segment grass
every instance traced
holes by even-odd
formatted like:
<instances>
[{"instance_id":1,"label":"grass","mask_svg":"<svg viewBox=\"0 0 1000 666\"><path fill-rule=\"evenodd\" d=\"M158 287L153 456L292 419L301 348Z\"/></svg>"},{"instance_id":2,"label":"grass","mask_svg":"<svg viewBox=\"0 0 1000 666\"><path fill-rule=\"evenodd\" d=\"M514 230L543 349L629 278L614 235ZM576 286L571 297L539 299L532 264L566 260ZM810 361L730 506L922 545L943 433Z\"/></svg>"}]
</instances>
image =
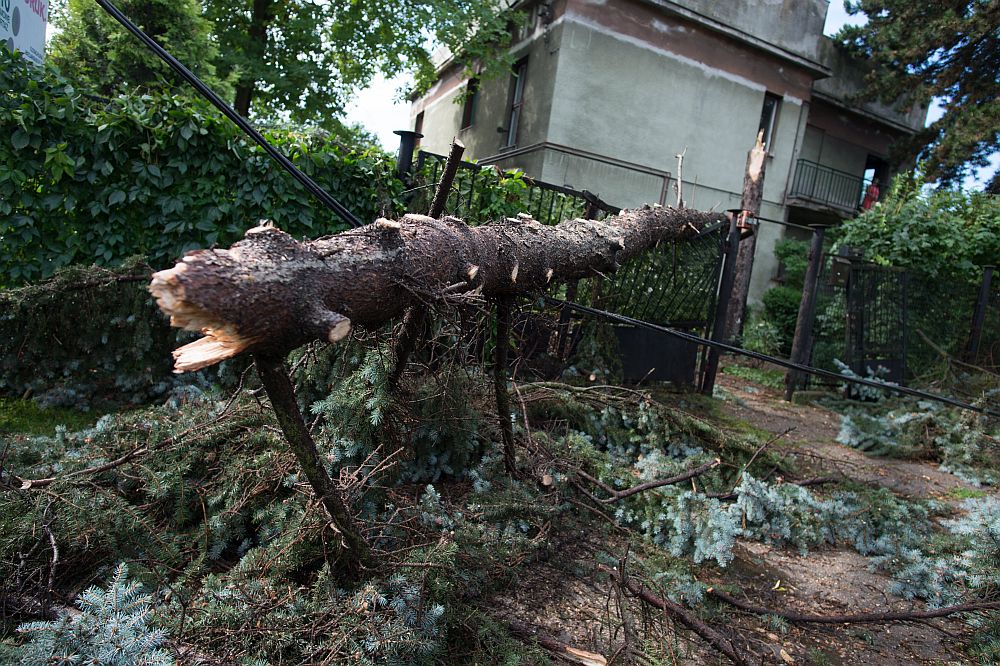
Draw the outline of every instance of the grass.
<instances>
[{"instance_id":1,"label":"grass","mask_svg":"<svg viewBox=\"0 0 1000 666\"><path fill-rule=\"evenodd\" d=\"M948 492L948 496L956 500L975 499L979 499L987 496L987 493L983 490L975 488L955 487Z\"/></svg>"},{"instance_id":2,"label":"grass","mask_svg":"<svg viewBox=\"0 0 1000 666\"><path fill-rule=\"evenodd\" d=\"M721 370L726 374L734 376L769 388L778 389L784 389L785 372L780 370L768 368L757 368L739 365L727 365Z\"/></svg>"},{"instance_id":3,"label":"grass","mask_svg":"<svg viewBox=\"0 0 1000 666\"><path fill-rule=\"evenodd\" d=\"M43 408L29 400L6 398L0 398L0 434L52 435L57 425L64 425L72 432L90 427L96 422L98 415L65 408Z\"/></svg>"}]
</instances>

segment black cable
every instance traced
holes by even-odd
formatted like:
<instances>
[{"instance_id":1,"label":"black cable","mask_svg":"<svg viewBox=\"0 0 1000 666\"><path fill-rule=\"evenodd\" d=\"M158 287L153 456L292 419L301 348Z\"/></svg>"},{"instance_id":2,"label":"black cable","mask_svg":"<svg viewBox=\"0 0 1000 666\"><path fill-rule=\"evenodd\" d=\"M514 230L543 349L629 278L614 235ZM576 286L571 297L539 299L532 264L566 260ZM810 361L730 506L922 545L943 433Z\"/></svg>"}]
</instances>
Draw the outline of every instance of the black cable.
<instances>
[{"instance_id":1,"label":"black cable","mask_svg":"<svg viewBox=\"0 0 1000 666\"><path fill-rule=\"evenodd\" d=\"M567 307L580 312L650 330L662 332L687 341L767 362L790 369L838 381L863 385L939 402L963 409L1000 418L1000 412L962 402L948 397L902 386L856 377L848 377L834 372L800 364L791 361L711 340L692 334L599 309L542 295L543 299L550 304Z\"/></svg>"},{"instance_id":2,"label":"black cable","mask_svg":"<svg viewBox=\"0 0 1000 666\"><path fill-rule=\"evenodd\" d=\"M307 190L323 204L351 226L356 228L362 226L362 222L345 207L311 178L296 167L292 162L269 143L253 126L222 99L194 74L137 26L114 5L107 0L96 0L97 4L149 48L260 146Z\"/></svg>"}]
</instances>

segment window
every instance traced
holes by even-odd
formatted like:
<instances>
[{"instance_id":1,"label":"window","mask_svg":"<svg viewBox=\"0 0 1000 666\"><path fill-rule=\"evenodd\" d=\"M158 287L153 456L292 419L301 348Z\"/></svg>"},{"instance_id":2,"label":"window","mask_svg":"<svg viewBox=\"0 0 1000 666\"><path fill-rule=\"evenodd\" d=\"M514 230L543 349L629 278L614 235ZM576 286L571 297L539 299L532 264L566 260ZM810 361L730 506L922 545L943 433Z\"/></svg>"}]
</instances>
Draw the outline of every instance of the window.
<instances>
[{"instance_id":1,"label":"window","mask_svg":"<svg viewBox=\"0 0 1000 666\"><path fill-rule=\"evenodd\" d=\"M527 59L523 59L515 65L512 76L512 93L510 99L505 147L511 147L516 145L521 113L523 107L524 89L527 66Z\"/></svg>"},{"instance_id":2,"label":"window","mask_svg":"<svg viewBox=\"0 0 1000 666\"><path fill-rule=\"evenodd\" d=\"M424 111L420 111L417 115L415 120L414 131L417 135L415 139L415 147L419 147L423 127L424 115Z\"/></svg>"},{"instance_id":3,"label":"window","mask_svg":"<svg viewBox=\"0 0 1000 666\"><path fill-rule=\"evenodd\" d=\"M474 77L467 84L461 122L460 129L465 129L471 127L475 121L476 110L478 105L479 91L479 79Z\"/></svg>"},{"instance_id":4,"label":"window","mask_svg":"<svg viewBox=\"0 0 1000 666\"><path fill-rule=\"evenodd\" d=\"M772 140L781 100L781 97L771 93L766 93L762 109L758 133L763 131L763 142L767 152L772 154Z\"/></svg>"}]
</instances>

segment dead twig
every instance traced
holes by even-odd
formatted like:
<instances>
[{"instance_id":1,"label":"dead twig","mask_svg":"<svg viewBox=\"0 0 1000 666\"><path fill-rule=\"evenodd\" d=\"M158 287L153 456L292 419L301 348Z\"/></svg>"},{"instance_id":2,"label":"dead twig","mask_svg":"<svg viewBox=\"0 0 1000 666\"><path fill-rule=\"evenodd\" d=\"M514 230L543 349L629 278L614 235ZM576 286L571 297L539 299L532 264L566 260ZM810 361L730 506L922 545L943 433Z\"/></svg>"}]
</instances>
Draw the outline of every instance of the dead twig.
<instances>
[{"instance_id":1,"label":"dead twig","mask_svg":"<svg viewBox=\"0 0 1000 666\"><path fill-rule=\"evenodd\" d=\"M751 666L755 663L748 657L737 650L733 643L690 611L679 604L668 599L663 594L658 595L626 576L624 571L608 567L604 565L598 565L598 570L611 575L626 589L632 594L644 602L668 613L705 640L713 647L739 666Z\"/></svg>"},{"instance_id":2,"label":"dead twig","mask_svg":"<svg viewBox=\"0 0 1000 666\"><path fill-rule=\"evenodd\" d=\"M665 486L677 484L699 476L705 473L721 464L721 460L717 458L704 464L672 477L651 481L622 490L617 490L579 469L578 474L585 479L597 485L610 494L611 497L604 499L597 498L589 493L585 493L590 497L601 503L608 504L646 491Z\"/></svg>"},{"instance_id":3,"label":"dead twig","mask_svg":"<svg viewBox=\"0 0 1000 666\"><path fill-rule=\"evenodd\" d=\"M585 666L606 666L607 660L601 655L572 647L543 632L537 627L518 621L509 621L508 626L513 634L524 640L533 641L552 655L568 662Z\"/></svg>"},{"instance_id":4,"label":"dead twig","mask_svg":"<svg viewBox=\"0 0 1000 666\"><path fill-rule=\"evenodd\" d=\"M895 611L876 613L864 613L848 615L816 615L777 610L755 605L713 588L708 588L707 593L722 601L742 610L759 615L773 615L794 623L845 624L882 624L896 622L921 620L945 617L955 614L991 610L1000 610L1000 600L994 601L974 602L929 610Z\"/></svg>"}]
</instances>

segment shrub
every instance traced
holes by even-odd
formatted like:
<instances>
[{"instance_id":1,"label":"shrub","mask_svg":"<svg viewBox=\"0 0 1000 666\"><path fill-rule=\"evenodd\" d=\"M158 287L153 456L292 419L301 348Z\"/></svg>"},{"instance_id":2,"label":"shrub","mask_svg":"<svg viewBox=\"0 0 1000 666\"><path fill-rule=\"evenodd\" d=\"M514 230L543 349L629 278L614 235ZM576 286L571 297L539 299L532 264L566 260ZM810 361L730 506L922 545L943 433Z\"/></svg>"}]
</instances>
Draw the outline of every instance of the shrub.
<instances>
[{"instance_id":1,"label":"shrub","mask_svg":"<svg viewBox=\"0 0 1000 666\"><path fill-rule=\"evenodd\" d=\"M798 312L801 300L801 286L797 289L786 286L777 286L766 292L762 298L764 309L765 320L777 330L780 342L780 350L784 353L789 353L794 335Z\"/></svg>"}]
</instances>

